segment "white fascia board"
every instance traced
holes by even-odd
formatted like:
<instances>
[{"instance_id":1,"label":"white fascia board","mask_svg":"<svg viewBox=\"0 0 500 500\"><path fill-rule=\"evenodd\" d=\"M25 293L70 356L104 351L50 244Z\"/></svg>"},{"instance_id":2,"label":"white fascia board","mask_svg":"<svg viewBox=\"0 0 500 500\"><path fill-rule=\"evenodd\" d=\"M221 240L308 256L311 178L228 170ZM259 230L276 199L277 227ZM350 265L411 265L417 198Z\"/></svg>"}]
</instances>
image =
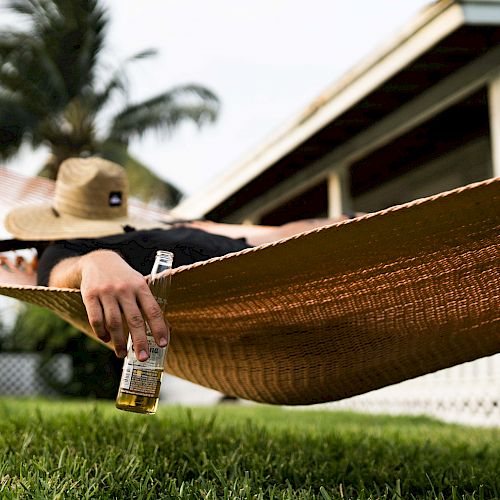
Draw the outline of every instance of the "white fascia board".
<instances>
[{"instance_id":1,"label":"white fascia board","mask_svg":"<svg viewBox=\"0 0 500 500\"><path fill-rule=\"evenodd\" d=\"M465 18L462 5L450 0L445 0L432 5L426 9L396 37L353 70L348 73L316 100L298 117L284 127L248 159L227 171L210 183L200 192L193 195L180 203L173 211L175 215L188 218L199 217L203 215L257 176L278 160L303 142L395 74L402 68L417 58L446 36L464 24Z\"/></svg>"},{"instance_id":2,"label":"white fascia board","mask_svg":"<svg viewBox=\"0 0 500 500\"><path fill-rule=\"evenodd\" d=\"M258 219L264 214L325 179L332 173L341 173L350 164L391 141L468 96L483 86L494 81L500 70L500 45L443 79L438 83L350 139L331 149L325 156L296 173L282 180L282 182L259 195L239 209L231 213L227 220L231 222L238 222L246 218ZM489 105L496 107L492 100Z\"/></svg>"}]
</instances>

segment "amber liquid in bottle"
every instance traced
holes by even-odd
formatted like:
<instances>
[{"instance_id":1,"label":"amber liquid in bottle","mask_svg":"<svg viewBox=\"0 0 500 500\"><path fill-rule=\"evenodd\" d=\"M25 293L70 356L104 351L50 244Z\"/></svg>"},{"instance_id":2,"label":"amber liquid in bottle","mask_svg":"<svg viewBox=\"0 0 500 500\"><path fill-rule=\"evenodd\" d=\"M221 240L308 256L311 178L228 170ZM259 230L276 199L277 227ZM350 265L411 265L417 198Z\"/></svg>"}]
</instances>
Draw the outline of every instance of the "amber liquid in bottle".
<instances>
[{"instance_id":1,"label":"amber liquid in bottle","mask_svg":"<svg viewBox=\"0 0 500 500\"><path fill-rule=\"evenodd\" d=\"M156 387L153 394L149 396L134 394L120 388L116 401L116 407L122 410L145 414L152 414L156 413L159 401L159 395L163 371L163 370L151 370L152 374L154 374Z\"/></svg>"},{"instance_id":2,"label":"amber liquid in bottle","mask_svg":"<svg viewBox=\"0 0 500 500\"><path fill-rule=\"evenodd\" d=\"M125 358L120 386L116 400L116 407L122 410L145 414L153 414L157 411L160 390L164 367L164 362L168 346L164 348L157 346L148 326L146 330L150 356L148 360L141 362L136 358L130 336L129 337L127 358ZM158 274L172 267L173 254L165 251L158 251L151 275L151 289L161 308L165 313L168 292L170 285L170 275L165 276L160 279L156 279Z\"/></svg>"}]
</instances>

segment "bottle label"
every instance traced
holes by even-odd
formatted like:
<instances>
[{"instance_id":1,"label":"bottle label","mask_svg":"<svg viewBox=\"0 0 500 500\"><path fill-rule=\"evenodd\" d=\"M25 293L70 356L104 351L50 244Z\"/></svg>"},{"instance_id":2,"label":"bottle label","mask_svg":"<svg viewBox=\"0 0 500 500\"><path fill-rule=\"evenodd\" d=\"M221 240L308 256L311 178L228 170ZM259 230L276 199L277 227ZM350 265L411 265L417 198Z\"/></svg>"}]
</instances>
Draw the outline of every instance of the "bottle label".
<instances>
[{"instance_id":1,"label":"bottle label","mask_svg":"<svg viewBox=\"0 0 500 500\"><path fill-rule=\"evenodd\" d=\"M127 393L149 397L158 397L160 387L162 371L156 370L146 370L135 367L131 364L127 364L124 368L120 385L122 391Z\"/></svg>"},{"instance_id":2,"label":"bottle label","mask_svg":"<svg viewBox=\"0 0 500 500\"><path fill-rule=\"evenodd\" d=\"M143 362L139 361L136 357L132 346L130 346L128 356L133 364L142 369L149 370L163 369L164 365L164 360L166 352L166 348L162 348L157 345L154 339L151 335L146 335L147 340L150 354L150 356L147 360Z\"/></svg>"},{"instance_id":3,"label":"bottle label","mask_svg":"<svg viewBox=\"0 0 500 500\"><path fill-rule=\"evenodd\" d=\"M150 353L150 357L145 362L137 361L130 337L128 344L128 354L125 360L120 385L120 389L124 390L132 394L141 395L151 397L158 397L160 384L164 366L164 360L167 349L157 346L154 339L151 335L147 335L148 346Z\"/></svg>"},{"instance_id":4,"label":"bottle label","mask_svg":"<svg viewBox=\"0 0 500 500\"><path fill-rule=\"evenodd\" d=\"M150 354L150 357L146 361L142 362L137 359L129 336L128 351L126 362L144 370L156 370L164 368L164 361L167 348L162 348L157 345L154 339L151 335L146 335Z\"/></svg>"}]
</instances>

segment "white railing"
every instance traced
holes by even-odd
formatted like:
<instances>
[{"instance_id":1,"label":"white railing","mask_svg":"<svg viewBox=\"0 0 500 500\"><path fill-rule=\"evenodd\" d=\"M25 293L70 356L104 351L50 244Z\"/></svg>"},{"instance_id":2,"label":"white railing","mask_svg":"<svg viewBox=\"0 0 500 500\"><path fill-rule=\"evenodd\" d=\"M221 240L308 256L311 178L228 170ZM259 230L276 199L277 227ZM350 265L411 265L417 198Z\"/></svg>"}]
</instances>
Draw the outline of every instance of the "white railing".
<instances>
[{"instance_id":1,"label":"white railing","mask_svg":"<svg viewBox=\"0 0 500 500\"><path fill-rule=\"evenodd\" d=\"M40 355L36 353L0 353L0 395L19 396L33 396L40 395L53 396L58 394L47 385L40 373L39 369L41 361ZM51 373L59 382L69 381L72 372L71 359L69 355L62 354L58 354L51 359L49 368Z\"/></svg>"},{"instance_id":2,"label":"white railing","mask_svg":"<svg viewBox=\"0 0 500 500\"><path fill-rule=\"evenodd\" d=\"M342 409L371 413L429 415L446 421L473 425L500 426L500 354L480 359L367 393L340 401L315 406L315 408Z\"/></svg>"}]
</instances>

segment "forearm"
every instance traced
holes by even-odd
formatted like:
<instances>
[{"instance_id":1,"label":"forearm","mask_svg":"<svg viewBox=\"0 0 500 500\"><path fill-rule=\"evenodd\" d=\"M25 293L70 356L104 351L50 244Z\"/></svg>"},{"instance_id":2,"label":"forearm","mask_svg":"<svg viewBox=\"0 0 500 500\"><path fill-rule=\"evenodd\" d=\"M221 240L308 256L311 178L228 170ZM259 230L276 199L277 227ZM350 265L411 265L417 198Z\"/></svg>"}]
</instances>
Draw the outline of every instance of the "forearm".
<instances>
[{"instance_id":1,"label":"forearm","mask_svg":"<svg viewBox=\"0 0 500 500\"><path fill-rule=\"evenodd\" d=\"M64 288L81 288L82 278L82 269L84 265L92 265L93 257L98 253L114 254L110 257L117 256L116 252L105 250L98 250L82 256L69 257L59 262L52 270L49 277L49 286Z\"/></svg>"},{"instance_id":2,"label":"forearm","mask_svg":"<svg viewBox=\"0 0 500 500\"><path fill-rule=\"evenodd\" d=\"M80 262L82 257L78 256L65 259L58 263L51 271L48 284L52 287L67 288L80 288L81 284L81 271Z\"/></svg>"},{"instance_id":3,"label":"forearm","mask_svg":"<svg viewBox=\"0 0 500 500\"><path fill-rule=\"evenodd\" d=\"M351 218L345 215L335 218L325 218L307 219L295 221L278 226L235 224L218 223L207 221L196 221L180 225L201 229L207 232L221 235L233 238L245 238L248 243L253 246L276 241L280 239L289 237L303 232L321 227L345 220ZM356 216L363 215L357 212Z\"/></svg>"}]
</instances>

